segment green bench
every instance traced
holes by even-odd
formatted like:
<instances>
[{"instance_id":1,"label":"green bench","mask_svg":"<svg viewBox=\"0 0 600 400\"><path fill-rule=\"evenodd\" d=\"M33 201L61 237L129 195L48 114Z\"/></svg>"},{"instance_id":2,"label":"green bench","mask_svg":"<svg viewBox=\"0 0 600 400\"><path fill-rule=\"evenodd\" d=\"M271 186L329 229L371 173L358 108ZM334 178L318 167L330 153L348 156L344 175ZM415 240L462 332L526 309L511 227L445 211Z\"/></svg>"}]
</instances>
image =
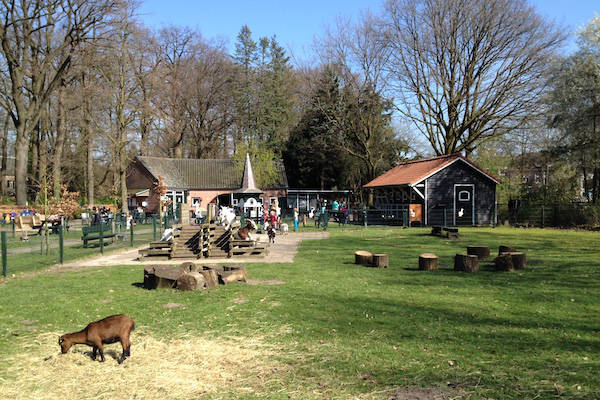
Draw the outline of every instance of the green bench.
<instances>
[{"instance_id":1,"label":"green bench","mask_svg":"<svg viewBox=\"0 0 600 400\"><path fill-rule=\"evenodd\" d=\"M103 224L103 225L97 224L99 225L94 225L87 227L86 226L82 227L82 237L84 248L87 248L88 242L91 241L100 239L100 235L101 227L102 225L102 233L103 239L110 238L114 238L117 234L112 231L112 225L107 225Z\"/></svg>"}]
</instances>

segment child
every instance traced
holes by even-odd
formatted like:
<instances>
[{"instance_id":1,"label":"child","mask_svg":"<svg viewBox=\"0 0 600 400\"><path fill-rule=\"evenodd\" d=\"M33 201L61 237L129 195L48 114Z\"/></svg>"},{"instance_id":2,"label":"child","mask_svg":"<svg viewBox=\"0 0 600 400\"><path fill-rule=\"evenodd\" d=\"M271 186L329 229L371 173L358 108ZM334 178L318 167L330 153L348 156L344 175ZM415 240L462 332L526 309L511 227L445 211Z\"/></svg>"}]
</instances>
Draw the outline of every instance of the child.
<instances>
[{"instance_id":1,"label":"child","mask_svg":"<svg viewBox=\"0 0 600 400\"><path fill-rule=\"evenodd\" d=\"M299 216L298 209L296 208L293 209L294 223L294 230L295 232L298 231Z\"/></svg>"}]
</instances>

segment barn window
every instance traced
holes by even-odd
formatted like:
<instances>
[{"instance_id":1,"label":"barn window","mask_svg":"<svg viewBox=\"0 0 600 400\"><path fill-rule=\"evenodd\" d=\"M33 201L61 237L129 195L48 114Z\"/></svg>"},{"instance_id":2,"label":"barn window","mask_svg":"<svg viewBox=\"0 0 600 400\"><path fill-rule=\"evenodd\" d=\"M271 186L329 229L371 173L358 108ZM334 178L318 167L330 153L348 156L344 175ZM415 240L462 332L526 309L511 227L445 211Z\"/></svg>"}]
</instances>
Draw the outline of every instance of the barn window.
<instances>
[{"instance_id":1,"label":"barn window","mask_svg":"<svg viewBox=\"0 0 600 400\"><path fill-rule=\"evenodd\" d=\"M459 201L470 201L470 192L465 190L459 192Z\"/></svg>"}]
</instances>

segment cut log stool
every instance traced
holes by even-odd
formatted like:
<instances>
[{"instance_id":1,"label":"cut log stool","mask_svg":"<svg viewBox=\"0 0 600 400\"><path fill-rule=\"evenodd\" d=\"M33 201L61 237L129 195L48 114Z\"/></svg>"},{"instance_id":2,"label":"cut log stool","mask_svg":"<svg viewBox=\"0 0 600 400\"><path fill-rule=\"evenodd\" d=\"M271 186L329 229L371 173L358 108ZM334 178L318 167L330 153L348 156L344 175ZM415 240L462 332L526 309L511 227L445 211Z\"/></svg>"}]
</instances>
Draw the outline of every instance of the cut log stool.
<instances>
[{"instance_id":1,"label":"cut log stool","mask_svg":"<svg viewBox=\"0 0 600 400\"><path fill-rule=\"evenodd\" d=\"M359 250L361 251L355 251L354 256L355 254L355 264L366 265L372 265L373 259L373 255L371 252L365 251Z\"/></svg>"},{"instance_id":2,"label":"cut log stool","mask_svg":"<svg viewBox=\"0 0 600 400\"><path fill-rule=\"evenodd\" d=\"M438 258L440 258L438 256L432 253L423 253L419 255L419 270L433 270L437 269Z\"/></svg>"},{"instance_id":3,"label":"cut log stool","mask_svg":"<svg viewBox=\"0 0 600 400\"><path fill-rule=\"evenodd\" d=\"M202 274L198 272L189 272L181 275L177 280L177 289L184 291L194 290L198 290L204 288L206 282Z\"/></svg>"},{"instance_id":4,"label":"cut log stool","mask_svg":"<svg viewBox=\"0 0 600 400\"><path fill-rule=\"evenodd\" d=\"M479 271L478 257L474 255L470 255L456 254L455 259L454 267L454 271L471 272L475 272Z\"/></svg>"},{"instance_id":5,"label":"cut log stool","mask_svg":"<svg viewBox=\"0 0 600 400\"><path fill-rule=\"evenodd\" d=\"M514 267L512 262L512 258L509 253L502 253L494 259L494 262L496 271L510 271L514 270Z\"/></svg>"},{"instance_id":6,"label":"cut log stool","mask_svg":"<svg viewBox=\"0 0 600 400\"><path fill-rule=\"evenodd\" d=\"M517 250L513 248L508 246L500 245L498 255L500 255L504 253L511 252L516 252Z\"/></svg>"},{"instance_id":7,"label":"cut log stool","mask_svg":"<svg viewBox=\"0 0 600 400\"><path fill-rule=\"evenodd\" d=\"M526 254L522 252L507 252L503 254L505 254L510 256L512 261L513 267L516 269L525 269L526 265Z\"/></svg>"},{"instance_id":8,"label":"cut log stool","mask_svg":"<svg viewBox=\"0 0 600 400\"><path fill-rule=\"evenodd\" d=\"M479 260L486 260L489 258L490 254L490 248L487 246L467 246L467 254L470 255L475 255L477 256Z\"/></svg>"},{"instance_id":9,"label":"cut log stool","mask_svg":"<svg viewBox=\"0 0 600 400\"><path fill-rule=\"evenodd\" d=\"M389 259L388 254L373 254L372 257L372 264L374 267L381 268L388 268L389 264Z\"/></svg>"},{"instance_id":10,"label":"cut log stool","mask_svg":"<svg viewBox=\"0 0 600 400\"><path fill-rule=\"evenodd\" d=\"M442 226L432 226L431 236L432 235L434 235L441 236L442 232Z\"/></svg>"}]
</instances>

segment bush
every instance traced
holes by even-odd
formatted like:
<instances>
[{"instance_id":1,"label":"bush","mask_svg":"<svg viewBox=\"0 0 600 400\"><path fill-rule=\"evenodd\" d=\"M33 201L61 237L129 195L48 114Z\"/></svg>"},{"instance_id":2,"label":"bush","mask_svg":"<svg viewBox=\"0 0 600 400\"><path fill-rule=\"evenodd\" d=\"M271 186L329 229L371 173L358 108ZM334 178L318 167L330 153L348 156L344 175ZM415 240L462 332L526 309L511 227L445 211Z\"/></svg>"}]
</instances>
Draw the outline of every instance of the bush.
<instances>
[{"instance_id":1,"label":"bush","mask_svg":"<svg viewBox=\"0 0 600 400\"><path fill-rule=\"evenodd\" d=\"M84 212L80 209L76 210L74 210L73 213L73 218L76 219L80 219L82 215L82 212Z\"/></svg>"}]
</instances>

